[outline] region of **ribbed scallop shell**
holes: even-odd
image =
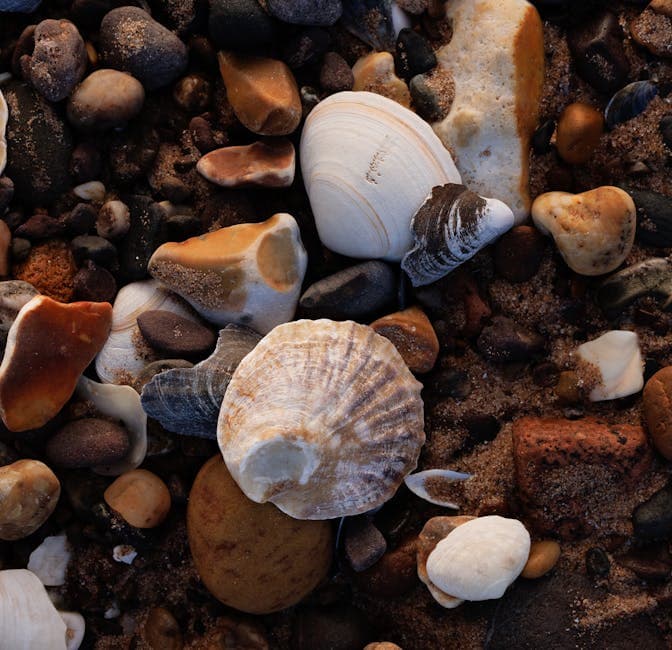
[[[350,322],[323,320],[302,320],[275,327],[242,362],[235,372],[224,397],[218,423],[218,441],[229,471],[247,497],[257,502],[271,501],[285,513],[299,519],[326,519],[359,514],[377,507],[392,497],[405,476],[415,468],[425,437],[420,383],[416,381],[391,343],[366,326]]]
[[[333,95],[318,104],[307,118],[302,134],[300,156],[303,177],[321,241],[331,250],[352,257],[370,259],[381,258],[398,262],[413,243],[410,227],[411,218],[435,185],[462,181],[449,153],[429,125],[411,111],[392,100],[370,92],[341,92]]]
[[[7,147],[5,135],[8,117],[8,108],[2,92],[0,90],[0,175],[3,172],[6,164],[6,157]]]

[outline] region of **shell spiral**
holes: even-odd
[[[368,327],[350,321],[338,322],[323,319],[318,321],[302,320],[275,327],[239,364],[225,393],[218,421],[218,442],[229,471],[244,493],[259,504],[269,500],[285,513],[298,519],[326,519],[363,513],[380,505],[392,497],[406,475],[414,469],[425,440],[421,384],[415,380],[392,344]]]

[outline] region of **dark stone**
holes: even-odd
[[[396,299],[396,273],[390,265],[380,261],[369,261],[354,266],[320,280],[309,287],[301,297],[299,304],[304,315],[309,318],[330,318],[336,320],[364,320],[372,318],[394,304]]]
[[[98,265],[115,271],[118,266],[117,249],[107,240],[98,236],[90,235],[81,235],[74,238],[71,242],[71,247],[73,255],[78,266],[81,266],[85,260],[90,260]]]
[[[672,247],[672,197],[657,192],[646,190],[628,190],[634,202],[637,210],[637,228],[636,237],[638,241],[646,245],[658,248]]]
[[[585,555],[586,569],[588,575],[594,577],[605,577],[610,573],[611,565],[609,558],[604,550],[598,547],[593,547],[588,549]]]
[[[668,539],[672,534],[672,482],[657,492],[645,502],[636,507],[633,513],[633,522],[635,535],[642,539]]]
[[[502,316],[498,316],[493,319],[492,324],[485,327],[477,341],[477,347],[484,357],[490,361],[501,362],[526,361],[544,349],[544,339],[538,334],[522,327],[512,320]]]
[[[409,538],[401,543],[395,548],[385,553],[379,561],[366,571],[355,574],[354,578],[358,588],[367,593],[384,598],[393,598],[402,596],[416,587],[419,583],[417,572],[416,549],[415,538]]]
[[[214,348],[216,341],[216,334],[205,326],[166,310],[152,310],[144,312],[138,316],[137,321],[141,333],[151,347],[160,352],[176,358],[189,358],[207,355]]]
[[[351,90],[354,83],[354,77],[350,67],[342,56],[336,52],[327,52],[324,57],[322,66],[320,72],[320,84],[323,90],[328,93],[333,93]]]
[[[431,122],[440,120],[445,117],[446,112],[442,104],[442,100],[435,88],[430,85],[425,75],[416,75],[409,81],[409,88],[414,107],[419,115],[427,121]]]
[[[22,237],[31,240],[36,240],[57,237],[63,234],[65,227],[61,222],[45,214],[38,214],[32,216],[24,223],[15,230],[15,236]]]
[[[100,151],[91,143],[84,142],[77,145],[73,150],[70,163],[70,169],[73,179],[76,184],[80,184],[98,179],[101,173],[102,161]]]
[[[211,99],[211,84],[206,79],[199,75],[191,74],[179,80],[175,86],[173,92],[173,96],[177,104],[186,111],[192,113],[197,113],[206,110],[210,103]]]
[[[0,176],[0,214],[4,214],[11,202],[14,195],[14,183],[8,176]]]
[[[395,45],[395,32],[392,17],[392,0],[343,0],[343,11],[341,23],[346,29],[376,50],[394,51]]]
[[[117,287],[115,279],[107,269],[97,266],[90,260],[86,260],[74,277],[74,300],[98,302],[106,302],[113,303],[115,297],[117,292]]]
[[[103,18],[112,8],[112,0],[74,0],[70,6],[70,16],[74,23],[84,28],[97,30]]]
[[[27,258],[31,249],[31,244],[29,240],[18,237],[13,237],[11,241],[11,254],[13,261],[18,262]]]
[[[180,179],[174,176],[169,176],[161,180],[158,190],[159,194],[173,204],[178,204],[187,200],[191,195],[191,188]]]
[[[434,68],[437,64],[437,60],[431,45],[424,36],[409,28],[403,28],[399,33],[397,37],[395,55],[395,66],[397,74],[401,77],[407,80],[416,75],[424,73]]]
[[[191,119],[188,127],[194,144],[201,154],[204,154],[215,149],[218,145],[215,139],[210,123],[202,117],[198,116]]]
[[[468,397],[472,390],[472,386],[467,373],[461,370],[449,369],[441,369],[430,376],[425,382],[425,386],[431,393],[441,397],[451,397],[461,399]]]
[[[349,605],[343,606],[334,606],[322,608],[308,607],[301,609],[297,612],[292,631],[292,649],[297,650],[314,650],[318,648],[333,650],[361,650],[372,638],[372,632],[363,614],[357,609]]]
[[[126,6],[111,10],[103,19],[100,28],[100,46],[101,56],[105,66],[128,72],[136,78],[149,90],[157,89],[170,83],[179,77],[187,65],[187,48],[180,39],[140,8]]]
[[[668,148],[672,149],[672,114],[668,114],[661,118],[659,125],[659,129],[664,142]]]
[[[551,150],[551,139],[555,131],[556,125],[555,120],[550,119],[542,123],[534,132],[531,142],[534,152],[539,155],[545,154]]]
[[[613,92],[622,87],[627,81],[630,70],[628,61],[625,55],[623,43],[623,35],[617,16],[609,11],[604,11],[570,29],[568,33],[568,42],[577,71],[587,82],[597,90],[604,93]]]
[[[343,9],[341,0],[267,0],[266,4],[270,13],[283,22],[302,25],[325,26],[333,25],[341,16]]]
[[[383,556],[387,549],[387,545],[384,537],[367,516],[360,516],[346,519],[344,533],[344,551],[345,557],[354,571],[360,572],[370,568]]]
[[[667,580],[672,572],[672,557],[665,544],[661,544],[647,548],[632,550],[625,555],[618,558],[618,564],[631,570],[641,579],[652,582],[661,582]]]
[[[462,446],[462,451],[465,452],[470,450],[480,444],[494,440],[497,436],[502,426],[495,416],[486,414],[476,413],[466,413],[462,419],[462,424],[467,430],[468,436]]]
[[[212,41],[218,49],[252,51],[274,44],[277,28],[275,20],[265,12],[256,0],[211,0],[210,4],[209,25],[209,33]]]
[[[498,274],[510,282],[523,282],[531,279],[537,274],[544,254],[546,243],[544,237],[535,227],[523,225],[515,227],[499,238],[494,247],[494,263]]]
[[[538,386],[548,388],[555,386],[558,381],[560,373],[560,369],[555,363],[548,361],[543,361],[535,366],[532,371],[532,376],[534,383]]]
[[[112,172],[114,179],[122,184],[131,183],[143,177],[149,170],[158,152],[160,141],[156,131],[141,124],[134,124],[122,133],[113,135],[110,146],[109,158]]]
[[[61,220],[64,226],[74,235],[81,235],[86,234],[94,229],[96,221],[97,215],[95,208],[91,204],[85,203],[78,203],[71,211],[62,216]]]
[[[304,29],[287,41],[283,49],[283,59],[291,69],[296,69],[301,68],[313,62],[319,57],[327,51],[331,44],[331,38],[329,34],[326,30],[315,27]]]
[[[194,214],[176,214],[167,217],[163,223],[163,230],[164,234],[162,239],[166,241],[173,241],[178,242],[200,234],[202,230],[200,220]]]
[[[199,26],[200,22],[203,22],[205,11],[205,4],[196,0],[154,0],[151,4],[153,14],[157,20],[179,34],[182,35]]]

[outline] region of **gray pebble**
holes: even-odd
[[[373,566],[383,555],[388,547],[386,541],[381,533],[366,516],[348,518],[345,525],[344,544],[345,557],[354,571],[361,572]]]
[[[341,0],[267,0],[267,6],[270,13],[283,22],[304,25],[326,26],[333,25],[341,16],[343,9]]]
[[[636,536],[641,539],[667,539],[672,537],[672,484],[668,484],[634,510],[632,519]]]
[[[82,235],[74,238],[71,242],[71,247],[74,258],[78,265],[82,264],[84,260],[91,260],[98,265],[111,269],[115,269],[118,265],[116,248],[107,240],[97,236]]]

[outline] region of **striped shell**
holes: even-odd
[[[368,327],[350,321],[338,322],[301,320],[276,327],[239,364],[225,394],[218,423],[218,442],[230,473],[247,496],[257,503],[270,501],[287,514],[299,519],[326,519],[359,514],[379,506],[392,497],[406,475],[415,468],[425,437],[420,383],[416,381],[391,343]]]

